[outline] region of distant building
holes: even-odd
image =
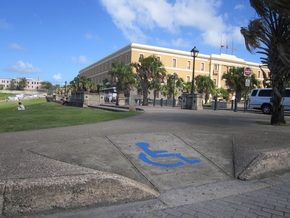
[[[39,79],[26,78],[27,80],[27,86],[23,89],[26,90],[41,90],[41,82],[43,82],[43,80]],[[22,78],[17,78],[13,79],[9,78],[0,78],[0,85],[3,85],[3,88],[6,89],[10,89],[11,87],[11,81],[14,80],[15,82],[15,84],[16,88],[19,81]]]
[[[129,64],[133,62],[138,62],[140,56],[147,57],[154,54],[160,60],[169,74],[177,73],[179,78],[183,78],[186,83],[192,81],[193,59],[190,52],[159,47],[132,43],[109,55],[85,68],[79,71],[80,76],[84,76],[92,79],[97,84],[102,84],[102,82],[105,78],[109,78],[108,73],[112,68],[112,62]],[[263,78],[263,73],[259,67],[260,63],[249,62],[235,56],[227,54],[215,54],[207,55],[199,53],[195,60],[195,76],[202,75],[209,76],[213,80],[217,87],[226,88],[225,83],[221,76],[226,73],[232,67],[250,67],[255,75],[256,74],[257,79],[262,82]],[[266,68],[262,69],[267,73],[270,71]]]

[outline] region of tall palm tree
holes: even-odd
[[[183,92],[190,93],[192,83],[190,82],[184,82],[182,86],[182,88]]]
[[[108,72],[108,74],[110,77],[110,84],[115,83],[117,92],[118,93],[122,92],[129,93],[135,84],[136,80],[136,74],[134,73],[131,65],[126,65],[125,63],[121,62],[120,64],[116,63],[113,63],[112,65],[113,69]]]
[[[181,78],[173,78],[173,75],[169,74],[167,74],[166,77],[166,85],[163,86],[162,93],[165,96],[170,99],[172,96],[176,96],[178,93],[178,88],[182,88],[183,86],[184,80]]]
[[[269,6],[269,8],[273,10],[279,14],[280,14],[284,16],[290,18],[290,7],[289,0],[265,0],[265,1]],[[252,4],[255,8],[262,8],[259,5],[260,2],[258,1],[253,1]]]
[[[215,88],[215,84],[213,80],[208,76],[205,76],[199,75],[195,78],[196,88],[199,93],[205,93],[205,101],[206,105],[209,99],[209,95],[213,93],[213,91]]]
[[[158,58],[153,55],[152,55],[145,58],[144,57],[140,57],[138,62],[133,63],[132,65],[136,70],[137,76],[137,80],[140,84],[142,88],[143,100],[143,105],[149,106],[148,105],[148,93],[151,88],[152,81],[157,81],[158,77],[161,82],[166,75],[166,71],[162,63]]]
[[[25,78],[20,78],[20,80],[18,82],[18,87],[21,91],[22,90],[27,86],[27,79]]]
[[[271,124],[275,124],[277,125],[286,123],[284,116],[284,108],[282,104],[283,98],[285,94],[285,89],[290,80],[290,30],[289,7],[289,1],[279,0],[281,1],[259,0],[250,0],[251,5],[256,11],[258,15],[258,18],[250,21],[248,27],[241,27],[241,32],[245,39],[246,48],[252,53],[257,49],[257,52],[266,56],[261,59],[262,63],[266,65],[270,70],[270,74],[269,74],[273,90],[273,92],[271,101],[273,105],[273,110],[271,118]]]
[[[237,101],[240,101],[243,92],[247,91],[245,86],[246,78],[244,75],[244,68],[242,67],[231,67],[227,73],[223,74],[222,79],[226,79],[225,80],[226,85],[232,94],[235,93],[235,98],[236,96]],[[256,74],[252,74],[250,78],[250,85],[249,89],[250,89],[261,86],[260,85],[260,81],[258,81],[255,75]]]

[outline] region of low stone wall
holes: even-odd
[[[85,94],[84,98],[84,102],[83,107],[85,107],[92,106],[90,107],[98,106],[102,104],[104,104],[104,95],[100,93],[91,93],[89,94]]]
[[[227,102],[217,102],[217,109],[231,109],[231,103]],[[212,104],[212,107],[214,107],[214,101]]]
[[[101,93],[97,93],[79,92],[72,92],[70,97],[70,101],[69,105],[74,106],[83,107],[87,107],[92,106],[90,107],[98,106],[102,104],[104,104],[104,95]]]

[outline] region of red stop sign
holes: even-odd
[[[245,67],[244,70],[244,76],[251,76],[252,72],[251,68],[249,67]]]

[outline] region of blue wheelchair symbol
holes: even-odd
[[[139,154],[139,158],[144,162],[148,164],[150,164],[156,166],[171,168],[176,167],[183,166],[185,162],[191,165],[194,164],[200,163],[201,161],[197,159],[198,160],[191,160],[186,158],[179,154],[175,153],[166,153],[169,151],[165,150],[157,150],[153,151],[148,148],[149,146],[149,144],[145,142],[139,142],[135,145],[139,147],[146,153],[141,153]],[[150,156],[152,157],[150,158],[160,158],[175,157],[181,160],[183,160],[182,161],[174,163],[160,163],[152,161],[147,158],[146,154]]]

